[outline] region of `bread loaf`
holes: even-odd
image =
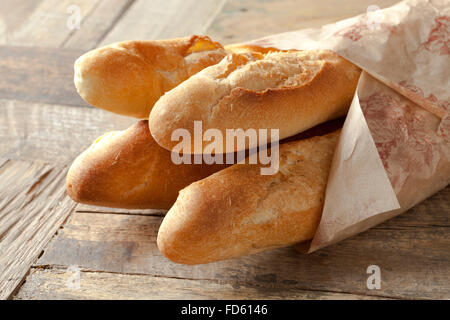
[[[153,105],[163,94],[194,74],[206,67],[217,63],[227,54],[221,45],[204,36],[192,36],[192,37],[168,40],[148,41],[130,41],[120,42],[90,51],[76,60],[74,82],[80,96],[89,103],[97,107],[120,114],[140,118],[147,118]]]
[[[72,199],[78,202],[94,205],[122,208],[139,209],[168,209],[176,200],[179,190],[193,182],[201,179],[227,166],[224,165],[188,164],[175,165],[171,160],[171,153],[158,145],[153,139],[149,131],[147,121],[141,120],[126,130],[107,133],[99,138],[75,160],[69,170],[66,182],[67,192]]]
[[[194,121],[201,121],[203,131],[212,128],[219,129],[224,137],[227,129],[279,129],[279,138],[282,139],[296,134],[323,122],[345,115],[352,100],[361,69],[330,51],[319,50],[305,51],[277,51],[270,49],[242,46],[230,46],[226,49],[233,52],[217,64],[205,69],[183,82],[160,98],[150,113],[149,124],[152,135],[159,144],[165,148],[170,150],[179,143],[170,139],[175,129],[185,128],[194,137]],[[191,152],[194,152],[194,142],[192,138]],[[229,151],[238,151],[236,146]],[[255,147],[249,143],[246,148]]]
[[[305,140],[290,142],[280,146],[280,169],[276,175],[260,175],[260,165],[251,165],[237,164],[194,183],[182,190],[174,205],[166,215],[160,227],[157,239],[158,246],[163,255],[175,262],[186,264],[201,264],[240,256],[272,248],[290,245],[311,239],[320,221],[324,199],[325,189],[332,158],[338,140],[339,130],[324,136],[317,136]]]

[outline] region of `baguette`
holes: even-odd
[[[226,165],[184,164],[176,165],[171,161],[171,153],[158,145],[150,135],[147,120],[141,120],[126,130],[108,133],[99,138],[74,161],[67,174],[66,185],[68,195],[77,202],[101,206],[135,209],[169,209],[176,200],[179,190],[190,184],[226,167]]]
[[[194,183],[182,190],[174,205],[166,215],[160,227],[157,239],[158,248],[164,256],[175,262],[185,264],[202,264],[253,253],[276,247],[287,246],[311,239],[320,221],[324,199],[325,189],[334,150],[339,136],[339,130],[324,136],[317,136],[305,140],[290,142],[280,146],[280,169],[277,174],[269,176],[260,175],[260,165],[251,165],[237,164]]]
[[[263,48],[236,45],[226,47],[231,53],[219,63],[205,69],[183,82],[160,98],[150,113],[149,124],[152,135],[162,147],[171,150],[179,143],[170,139],[175,129],[184,128],[194,137],[194,121],[201,121],[203,130],[214,128],[219,129],[224,137],[227,129],[279,129],[279,139],[289,137],[323,122],[345,115],[352,100],[361,69],[330,51],[319,50],[303,51],[276,51],[272,48]],[[187,153],[194,153],[194,142],[192,138],[190,150],[182,150]],[[236,145],[223,150],[240,151]],[[257,146],[247,143],[244,148],[252,148]]]
[[[84,100],[93,105],[119,114],[141,118],[147,118],[152,107],[159,97],[186,79],[208,66],[218,63],[227,54],[222,46],[205,36],[192,36],[187,38],[153,41],[128,41],[117,43],[93,50],[83,55],[76,60],[74,82],[79,94]]]

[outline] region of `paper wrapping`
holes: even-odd
[[[329,49],[356,64],[363,70],[333,158],[327,186],[321,222],[312,241],[300,246],[306,252],[311,252],[356,234],[399,214],[447,186],[450,182],[450,0],[412,0],[401,2],[389,8],[370,12],[316,29],[307,29],[270,36],[249,42],[256,45],[284,49]]]

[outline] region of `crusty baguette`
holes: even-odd
[[[183,189],[173,207],[169,210],[160,227],[157,240],[158,247],[164,256],[175,262],[186,264],[198,264],[211,262],[257,252],[271,248],[290,245],[311,239],[320,221],[324,198],[326,184],[333,154],[339,135],[339,130],[327,135],[313,137],[305,140],[290,142],[280,146],[280,171],[274,175],[260,175],[260,165],[251,165],[237,164],[194,183]]]
[[[67,192],[71,198],[78,202],[102,206],[124,208],[142,208],[168,209],[176,200],[179,190],[190,184],[226,167],[225,165],[187,164],[175,165],[171,160],[171,153],[158,145],[150,135],[147,120],[142,120],[125,130],[108,133],[99,138],[74,161],[68,173],[66,182]]]
[[[149,116],[149,124],[152,135],[161,146],[170,150],[180,142],[170,140],[174,129],[185,128],[194,137],[194,121],[201,121],[203,130],[214,128],[219,129],[225,138],[226,129],[258,129],[262,128],[279,129],[280,139],[291,136],[326,121],[344,115],[347,111],[352,99],[361,69],[330,51],[319,50],[305,51],[275,51],[271,49],[243,46],[230,46],[226,49],[233,52],[220,62],[201,71],[162,96],[154,106]],[[194,152],[194,142],[192,138],[190,153]],[[246,148],[256,147],[247,143]],[[228,150],[239,151],[238,147],[234,148]]]
[[[153,105],[163,94],[194,74],[208,66],[218,63],[226,54],[222,46],[205,36],[193,36],[188,38],[154,41],[129,41],[117,43],[93,50],[81,56],[75,63],[75,74],[74,81],[78,92],[82,98],[92,105],[120,114],[140,118],[147,118]]]

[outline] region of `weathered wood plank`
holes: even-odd
[[[312,1],[308,0],[284,0],[278,1],[268,0],[251,0],[247,1],[233,0],[228,0],[224,7],[212,23],[206,32],[212,38],[225,44],[246,41],[273,34],[305,28],[318,27],[322,25],[360,14],[366,12],[369,5],[376,5],[382,8],[390,6],[399,1],[395,0],[383,0],[375,2],[371,0],[341,0],[337,2],[333,0]]]
[[[66,50],[47,48],[34,48],[20,47],[0,46],[0,92],[0,99],[10,99],[79,106],[89,106],[77,94],[73,81],[73,65],[75,61],[83,52],[78,50]]]
[[[122,16],[130,6],[134,0],[101,0],[97,6],[95,6],[91,13],[83,19],[80,28],[73,31],[63,43],[63,48],[68,48],[88,50],[95,48],[100,41],[104,38],[109,31]]]
[[[450,262],[447,211],[432,211],[427,209],[433,199],[424,202],[404,215],[401,220],[408,218],[413,222],[395,224],[396,219],[354,237],[309,255],[301,255],[291,248],[284,248],[232,260],[197,266],[185,266],[172,263],[160,255],[155,243],[158,229],[162,217],[152,216],[76,212],[46,250],[35,266],[60,265],[75,265],[95,271],[102,271],[195,279],[227,281],[236,284],[263,285],[271,290],[287,287],[291,289],[342,292],[401,298],[450,298],[450,285],[447,278],[450,271]],[[373,264],[380,266],[382,275],[382,289],[373,291],[366,289],[367,267]],[[450,187],[440,193],[448,196]],[[433,226],[433,216],[438,222],[439,226]],[[429,218],[423,219],[422,215],[429,215]]]
[[[135,119],[120,116],[95,108],[73,108],[55,105],[0,99],[0,144],[1,156],[15,159],[30,160],[40,160],[55,163],[62,163],[66,164],[73,160],[78,154],[88,146],[99,136],[108,131],[124,129],[136,121]]]
[[[187,36],[194,34],[204,34],[212,21],[224,4],[225,0],[154,0],[150,1],[142,0],[137,0],[131,6],[124,15],[101,42],[100,46],[119,41],[134,39],[138,39],[147,40],[173,38]]]
[[[322,300],[339,299],[374,299],[378,297],[357,295],[342,293],[298,290],[294,289],[272,290],[262,287],[246,285],[234,285],[221,281],[179,279],[149,276],[91,272],[85,271],[80,271],[80,289],[66,286],[73,274],[64,269],[39,269],[33,269],[26,281],[14,299],[120,299],[243,299],[318,299]]]
[[[54,166],[40,162],[8,160],[0,168],[0,225],[0,299],[7,299],[21,282],[32,264],[36,259],[42,250],[74,208],[75,204],[71,201],[65,193],[64,183],[66,172],[66,166]]]
[[[0,15],[0,45],[43,47],[50,47],[54,48],[63,47],[87,50],[95,47],[130,4],[133,0],[29,0],[25,1],[3,0]],[[74,28],[74,23],[79,16],[79,27]],[[75,12],[68,9],[75,8],[80,11]]]
[[[73,31],[67,26],[67,22],[71,14],[67,12],[70,5],[78,6],[81,18],[88,16],[93,9],[98,5],[99,0],[94,1],[90,0],[42,0],[35,6],[33,11],[21,12],[15,16],[10,16],[10,22],[6,32],[2,32],[1,39],[6,40],[1,44],[48,47],[59,47],[70,34]],[[6,5],[3,7],[6,15],[9,9],[16,5],[17,1],[7,1]],[[25,13],[27,19],[22,19]]]

